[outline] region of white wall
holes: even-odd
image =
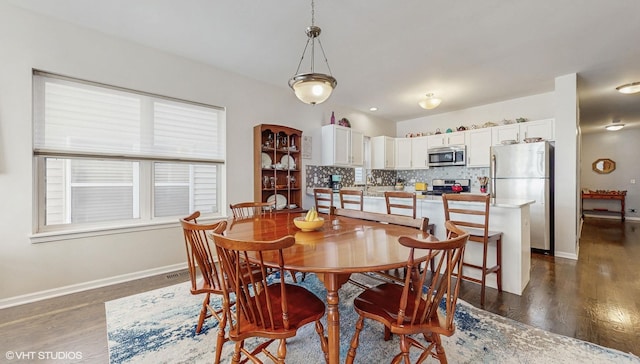
[[[582,135],[581,184],[581,188],[596,190],[627,190],[626,198],[627,218],[640,220],[640,213],[630,213],[628,209],[633,208],[640,211],[640,168],[638,168],[638,157],[640,153],[640,129],[624,129],[614,132],[604,131]],[[611,174],[598,174],[592,170],[592,163],[601,158],[608,158],[616,162],[616,168]],[[584,202],[586,208],[594,207],[605,208],[616,211],[620,209],[619,201],[588,200]],[[609,215],[613,218],[620,218],[616,215]],[[630,183],[632,179],[636,180],[635,184]]]
[[[578,241],[580,221],[579,187],[580,181],[579,161],[580,157],[579,148],[579,141],[577,85],[577,74],[570,74],[556,78],[554,104],[556,145],[555,146],[555,248],[556,256],[568,258],[577,259],[578,251]]]
[[[252,129],[255,124],[268,123],[288,125],[310,133],[318,129],[328,117],[332,108],[331,100],[322,105],[310,106],[297,101],[283,79],[283,87],[275,87],[152,49],[46,18],[0,3],[0,189],[2,196],[0,211],[0,277],[0,306],[103,284],[139,275],[174,269],[185,264],[183,238],[178,225],[159,229],[82,238],[37,244],[31,244],[32,224],[32,173],[31,80],[32,68],[89,80],[223,107],[227,108],[227,162],[228,201],[252,200]],[[340,114],[349,115],[354,126],[376,130],[393,129],[393,122],[374,118],[341,107]],[[319,149],[313,155],[319,157]]]
[[[526,118],[529,120],[540,120],[554,117],[553,100],[554,92],[541,94],[509,100],[451,112],[429,116],[398,122],[396,130],[396,136],[404,137],[407,133],[430,132],[434,133],[437,127],[443,132],[448,128],[454,129],[462,125],[468,127],[474,124],[479,126],[490,121],[499,124],[503,119],[514,120],[520,117]]]

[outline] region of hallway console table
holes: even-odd
[[[582,217],[584,217],[585,212],[594,212],[615,213],[619,213],[621,216],[621,220],[624,221],[625,219],[625,205],[626,191],[590,191],[588,192],[582,192],[582,201],[583,205],[582,212]],[[602,208],[584,209],[584,200],[616,200],[620,201],[621,208],[620,211],[614,211],[607,209]]]

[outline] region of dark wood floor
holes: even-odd
[[[521,297],[487,288],[485,310],[553,332],[640,355],[640,263],[640,223],[588,218],[584,224],[578,261],[533,254],[531,280]],[[20,352],[81,352],[82,360],[51,360],[52,363],[108,363],[108,354],[104,302],[188,280],[186,272],[177,273],[147,278],[16,307],[0,310],[0,362],[6,360],[4,355],[7,351]],[[464,281],[461,299],[479,307],[479,286]],[[47,363],[45,359],[37,363]]]
[[[580,339],[640,356],[640,263],[640,223],[607,219],[586,218],[583,227],[578,261],[533,254],[532,261],[531,279],[522,296],[506,293],[499,294],[496,289],[487,289],[485,306],[486,310],[548,331]],[[478,285],[464,281],[460,297],[478,307],[480,290]]]

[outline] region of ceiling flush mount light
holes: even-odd
[[[426,94],[425,98],[421,100],[418,102],[419,106],[423,108],[424,109],[430,110],[435,108],[440,105],[441,101],[443,101],[439,98],[435,97],[433,93],[430,93]]]
[[[616,90],[621,93],[626,94],[632,94],[640,92],[640,82],[635,82],[627,84],[617,87],[616,86]]]
[[[315,26],[315,19],[314,0],[312,0],[312,19],[311,26],[307,27],[306,32],[308,38],[304,49],[295,75],[289,81],[289,86],[293,89],[295,94],[298,99],[305,103],[314,105],[326,101],[330,96],[337,83],[336,79],[332,76],[325,53],[319,38],[321,31],[320,27]],[[315,49],[315,45],[316,39],[318,43],[328,70],[330,74],[315,73],[314,67]],[[306,52],[309,47],[309,43],[311,43],[310,52],[311,67],[309,73],[299,73]]]
[[[619,123],[619,121],[613,120],[612,123],[606,126],[605,127],[606,130],[611,131],[615,131],[620,130],[626,125],[623,123]]]

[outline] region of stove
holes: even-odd
[[[429,191],[425,191],[425,195],[434,195],[439,196],[446,193],[451,193],[470,192],[470,179],[433,179],[432,182],[432,187],[433,189]],[[454,185],[459,185],[462,187],[462,191],[456,192],[452,189]]]

